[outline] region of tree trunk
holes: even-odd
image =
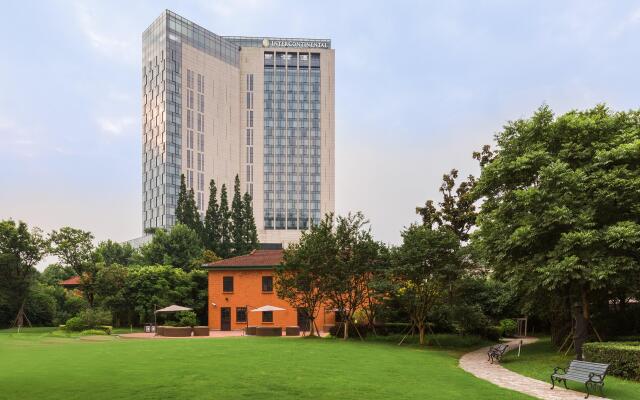
[[[422,347],[425,343],[425,325],[421,323],[421,324],[418,325],[419,333],[419,343]]]
[[[310,316],[309,321],[309,326],[310,324],[309,332],[309,336],[315,336],[314,331],[315,322],[315,318],[311,318]]]
[[[343,338],[344,340],[348,339],[349,335],[348,331],[349,323],[349,319],[347,318],[345,318],[344,325],[344,333]]]
[[[584,320],[588,322],[589,321],[590,311],[589,306],[587,289],[583,286],[581,290],[582,311]]]

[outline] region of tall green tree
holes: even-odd
[[[219,257],[226,258],[231,255],[232,244],[230,220],[230,214],[228,202],[228,197],[226,185],[224,183],[221,188],[220,209],[220,238]]]
[[[245,254],[253,250],[258,248],[259,243],[253,210],[252,201],[251,195],[246,191],[243,197],[243,222],[244,226],[243,231],[245,247]]]
[[[188,198],[188,194],[185,175],[181,174],[179,191],[178,196],[175,212],[176,223],[180,223],[185,224],[188,220],[186,210]]]
[[[327,298],[323,288],[323,280],[326,275],[326,271],[334,265],[335,259],[335,242],[333,234],[333,220],[326,216],[319,224],[312,225],[309,230],[303,232],[298,243],[291,243],[284,252],[282,264],[276,268],[274,279],[275,289],[278,296],[306,315],[310,322],[310,335],[314,337],[317,330],[315,321],[318,316],[319,308]]]
[[[217,189],[215,181],[213,178],[210,182],[210,189],[208,206],[206,211],[204,225],[204,238],[203,243],[206,249],[212,251],[216,254],[220,253],[221,232],[220,231],[221,218],[220,213],[220,208],[217,201]]]
[[[474,177],[470,175],[456,187],[456,180],[458,177],[458,170],[452,169],[449,173],[443,175],[443,181],[439,189],[442,196],[442,201],[438,203],[438,208],[433,200],[428,200],[424,207],[417,207],[416,212],[423,218],[423,224],[433,227],[447,225],[457,234],[461,241],[467,241],[469,238],[469,232],[475,223],[476,216],[475,201],[472,191],[476,181]]]
[[[137,256],[137,251],[128,243],[120,243],[109,240],[100,242],[96,248],[95,253],[98,262],[101,262],[108,266],[114,264],[126,266],[133,264],[136,260]]]
[[[340,311],[343,319],[343,338],[347,339],[349,335],[349,325],[354,323],[354,316],[356,312],[363,309],[369,296],[369,291],[375,271],[379,270],[384,263],[383,252],[383,246],[374,240],[368,227],[368,223],[362,213],[354,213],[343,217],[338,215],[334,226],[333,217],[330,213],[325,219],[331,221],[331,239],[326,242],[326,255],[334,260],[323,270],[322,289],[332,307]]]
[[[5,220],[0,222],[0,324],[4,325],[14,318],[21,304],[25,300],[30,286],[37,273],[35,266],[48,252],[48,241],[37,228],[29,229],[26,223],[21,221],[17,223],[12,220]]]
[[[174,267],[189,271],[199,266],[193,263],[202,258],[203,248],[198,235],[194,230],[187,226],[182,224],[177,224],[168,232],[161,230],[157,230],[150,242],[141,248],[142,257],[146,265],[170,265]]]
[[[640,156],[640,111],[614,112],[603,105],[584,111],[572,111],[558,117],[545,105],[530,118],[509,122],[496,137],[496,145],[493,151],[485,147],[484,156],[476,154],[481,163],[481,175],[473,191],[483,202],[478,218],[479,228],[474,237],[486,261],[494,270],[496,276],[514,286],[522,299],[553,299],[567,297],[581,305],[584,319],[589,320],[593,302],[607,302],[614,293],[621,297],[630,297],[629,277],[640,275]],[[534,304],[524,302],[526,307],[533,308]]]
[[[73,270],[75,274],[79,276],[81,281],[80,289],[91,307],[93,307],[95,298],[94,281],[98,267],[93,257],[93,253],[94,249],[93,242],[94,237],[92,233],[78,229],[69,227],[64,227],[57,231],[55,230],[50,233],[50,240],[52,244],[51,252],[58,257],[60,264]]]
[[[459,240],[455,233],[448,227],[441,227],[434,229],[426,225],[412,225],[402,233],[403,242],[400,247],[395,248],[392,254],[392,267],[389,272],[390,279],[395,287],[392,293],[410,316],[412,325],[418,329],[420,345],[425,345],[425,336],[429,315],[436,305],[446,299],[447,276],[452,269],[456,269],[460,262],[459,257]]]
[[[238,255],[245,254],[247,250],[247,246],[245,242],[246,235],[245,230],[242,196],[241,195],[239,175],[236,175],[234,185],[234,193],[231,206],[230,223],[232,246],[232,255]]]

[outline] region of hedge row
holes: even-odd
[[[588,343],[584,345],[583,350],[585,358],[589,361],[610,364],[609,373],[616,376],[640,381],[640,342],[604,342],[602,343]]]

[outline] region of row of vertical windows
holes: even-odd
[[[245,79],[246,79],[246,134],[246,190],[253,198],[253,164],[254,160],[253,153],[253,139],[254,117],[254,94],[253,90],[254,84],[254,74],[247,74]]]
[[[306,229],[320,220],[320,149],[320,53],[279,52],[264,52],[264,229]]]

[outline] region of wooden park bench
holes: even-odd
[[[591,389],[598,388],[601,395],[603,395],[604,380],[610,364],[605,364],[574,360],[570,364],[568,368],[564,368],[556,367],[551,377],[552,386],[551,389],[555,387],[555,382],[563,382],[566,389],[566,381],[568,380],[585,384],[587,392],[585,399],[589,397]]]
[[[492,364],[495,362],[499,362],[504,354],[508,348],[508,344],[496,344],[498,345],[491,346],[488,351],[488,362],[489,360]]]

